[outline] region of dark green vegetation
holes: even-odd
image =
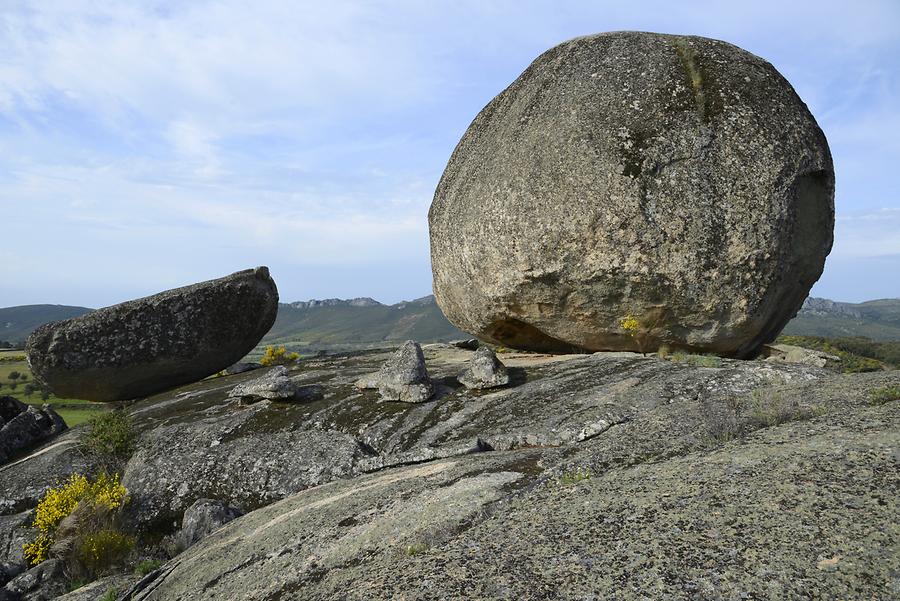
[[[45,304],[43,305],[28,305],[4,308],[0,308],[0,338],[11,343],[15,346],[20,346],[31,332],[40,325],[52,321],[67,319],[85,314],[92,310],[84,307]]]
[[[105,410],[103,405],[83,400],[60,398],[43,390],[34,380],[22,351],[0,351],[0,394],[10,395],[25,403],[37,405],[50,404],[65,421],[70,428],[85,422],[95,415]],[[20,374],[16,379],[9,378],[15,373]]]
[[[852,373],[876,371],[900,365],[900,341],[888,342],[875,341],[862,337],[830,338],[811,336],[780,336],[778,342],[822,351],[840,357],[842,370],[846,373]]]
[[[878,341],[900,341],[900,299],[884,299],[869,301],[862,303],[832,303],[823,299],[808,299],[796,317],[790,321],[783,331],[783,335],[831,337],[865,337]],[[817,302],[830,305],[814,307]]]
[[[869,401],[871,405],[882,405],[895,400],[900,400],[900,386],[885,386],[880,388],[875,389],[870,392]]]
[[[306,307],[305,303],[281,304],[275,323],[253,354],[261,355],[266,345],[284,345],[289,350],[307,354],[320,350],[352,350],[378,347],[390,343],[411,339],[423,342],[436,342],[471,337],[450,324],[441,312],[431,295],[417,300],[389,305],[383,305],[372,301],[364,305],[352,304],[348,301],[338,301],[334,304]]]
[[[111,411],[98,414],[90,418],[87,429],[82,432],[81,441],[84,448],[98,459],[100,463],[108,467],[115,467],[126,462],[135,450],[136,438],[132,417],[123,411]]]

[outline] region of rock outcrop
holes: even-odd
[[[493,351],[487,347],[479,347],[474,353],[470,363],[457,377],[458,381],[468,389],[488,389],[503,386],[509,383],[509,374],[504,364],[498,359]]]
[[[514,348],[560,352],[579,350],[655,350],[660,344],[736,357],[751,357],[776,335],[801,306],[811,286],[819,277],[832,244],[834,173],[827,141],[808,109],[789,84],[768,62],[725,42],[698,37],[618,31],[577,38],[548,50],[478,115],[454,151],[436,191],[429,215],[435,297],[450,322],[480,338]],[[630,314],[641,324],[637,337],[623,327],[621,320]]]
[[[218,279],[196,284],[98,310],[74,319],[46,324],[33,332],[26,345],[28,360],[36,379],[61,397],[108,401],[140,397],[201,379],[232,365],[250,351],[274,323],[278,302],[278,291],[266,267],[258,267]]]
[[[474,392],[457,383],[456,376],[473,358],[472,352],[445,344],[422,347],[435,388],[430,403],[383,403],[377,390],[359,390],[354,384],[362,375],[376,372],[393,353],[387,350],[303,359],[287,369],[292,381],[324,389],[323,397],[310,402],[240,404],[228,394],[257,373],[212,378],[150,397],[128,406],[140,437],[123,479],[131,500],[124,515],[131,527],[155,540],[175,535],[199,498],[248,510],[172,559],[123,598],[136,599],[189,599],[556,598],[640,598],[649,590],[660,598],[884,598],[900,565],[892,546],[900,533],[900,480],[895,469],[900,403],[873,403],[873,391],[900,385],[900,371],[839,375],[822,368],[781,362],[722,360],[704,367],[629,353],[570,355],[503,354],[512,379],[506,388]],[[61,481],[81,455],[66,450],[73,433],[65,433],[26,460],[0,467],[0,546],[16,537],[42,486]]]
[[[35,406],[27,405],[10,396],[1,396],[0,401],[0,466],[18,454],[55,436],[67,428],[65,422],[48,404],[39,409]]]

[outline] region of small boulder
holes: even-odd
[[[425,402],[432,396],[434,389],[426,367],[423,353],[419,344],[413,341],[407,341],[395,352],[381,368],[378,375],[378,390],[383,400],[388,400],[415,403]]]
[[[457,380],[468,389],[485,389],[503,386],[509,383],[509,377],[506,366],[499,360],[491,349],[483,346],[476,350],[467,368],[458,375]]]
[[[24,563],[12,562],[7,561],[5,562],[0,562],[0,586],[3,586],[17,576],[25,571],[26,567]]]
[[[243,511],[220,500],[198,499],[185,511],[182,522],[182,528],[177,537],[177,543],[181,549],[186,549],[227,523],[243,515]]]
[[[288,377],[288,370],[283,366],[276,366],[260,377],[238,385],[232,390],[229,396],[240,398],[242,402],[254,402],[265,399],[281,401],[294,399],[299,387]]]
[[[181,385],[194,382],[225,369],[246,355],[272,326],[277,312],[278,292],[266,266],[223,277],[97,310],[73,319],[45,324],[32,333],[26,344],[27,357],[36,380],[61,397],[108,401],[143,397]]]
[[[32,405],[27,405],[10,396],[2,396],[0,400],[0,464],[5,463],[20,452],[47,440],[67,429],[65,422],[49,405],[45,405],[40,409]]]
[[[764,346],[762,354],[766,357],[766,360],[771,362],[778,361],[790,363],[798,363],[815,367],[836,367],[840,365],[841,359],[840,357],[820,351],[786,344],[772,344]]]

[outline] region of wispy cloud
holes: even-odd
[[[279,266],[285,298],[338,294],[367,295],[380,288],[388,301],[428,293],[429,283],[426,213],[434,187],[453,147],[478,110],[517,76],[537,54],[564,39],[597,31],[631,29],[698,34],[727,39],[772,61],[796,86],[830,137],[838,171],[838,223],[835,256],[883,256],[897,246],[881,207],[896,208],[900,190],[893,172],[900,158],[900,5],[890,0],[855,3],[829,2],[683,3],[673,12],[670,2],[621,3],[488,1],[420,2],[414,0],[301,2],[214,0],[187,3],[168,1],[12,0],[0,4],[0,204],[14,208],[7,243],[31,251],[15,257],[29,267],[0,303],[62,301],[74,286],[92,287],[95,305],[174,284],[213,276],[260,261]],[[54,242],[34,247],[35,230]]]

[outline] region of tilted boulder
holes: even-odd
[[[423,353],[419,344],[413,341],[406,341],[388,360],[380,369],[377,380],[378,391],[383,399],[413,403],[425,402],[432,396],[434,389],[426,367]]]
[[[487,341],[536,351],[609,350],[653,351],[660,345],[739,357],[750,357],[775,336],[800,307],[821,272],[832,244],[834,216],[834,171],[825,135],[791,85],[766,61],[728,43],[699,37],[620,31],[578,38],[549,49],[479,113],[457,146],[438,185],[429,214],[435,298],[446,316],[458,327]],[[630,315],[639,326],[629,331],[622,323]]]
[[[28,360],[36,379],[61,397],[108,401],[141,397],[207,377],[235,363],[252,349],[273,324],[277,313],[278,292],[266,266],[100,309],[74,319],[46,324],[33,332],[26,344]]]
[[[34,406],[23,403],[13,397],[4,396],[0,398],[0,464],[5,463],[20,452],[47,440],[66,430],[67,426],[64,421],[49,405],[45,405],[40,409]]]
[[[468,366],[457,377],[458,381],[468,389],[485,389],[503,386],[509,383],[509,376],[506,366],[499,360],[491,349],[483,346],[476,350]]]

